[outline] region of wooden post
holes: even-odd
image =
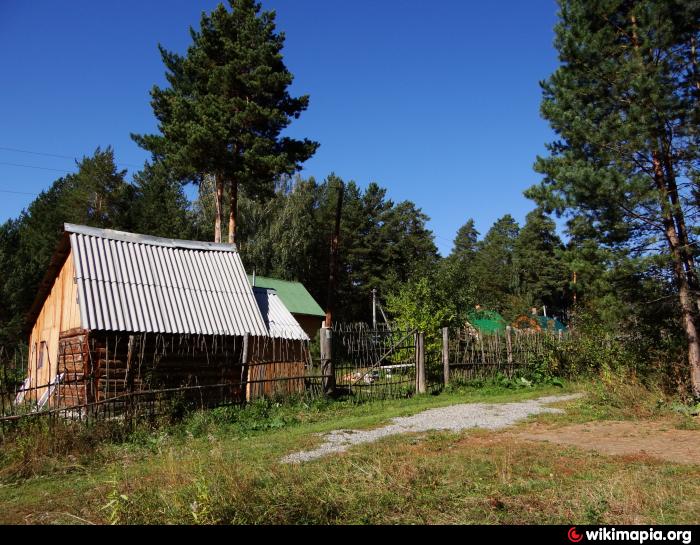
[[[126,399],[127,409],[127,423],[130,427],[132,423],[134,404],[133,394],[134,392],[133,365],[133,360],[136,347],[136,336],[132,334],[128,336],[127,354],[126,363],[125,377],[127,397]]]
[[[331,240],[330,252],[329,279],[327,298],[325,324],[326,328],[332,328],[332,314],[334,309],[336,282],[337,284],[338,266],[337,261],[340,236],[340,229],[344,188],[344,184],[341,180],[338,185],[338,193],[334,231]]]
[[[320,329],[320,338],[321,366],[324,396],[332,396],[335,394],[336,387],[335,372],[332,354],[332,330],[325,326]]]
[[[250,386],[248,383],[248,372],[249,350],[249,333],[245,333],[243,337],[243,342],[241,358],[241,379],[242,393],[244,397],[243,401],[246,402],[250,401]]]
[[[415,369],[415,389],[416,393],[419,393],[419,387],[420,389],[419,380],[420,371],[419,352],[419,333],[416,331],[414,334],[414,347]]]
[[[513,363],[512,345],[511,334],[512,327],[509,324],[506,328],[506,339],[507,361],[509,367],[512,367]]]
[[[478,339],[480,344],[481,356],[481,361],[482,365],[483,365],[487,364],[484,350],[483,333],[482,331],[479,331],[478,335]]]
[[[424,342],[424,332],[417,332],[416,337],[416,393],[421,394],[426,393],[425,359]]]
[[[443,366],[444,384],[446,387],[449,383],[449,327],[443,327],[442,334],[442,352]]]

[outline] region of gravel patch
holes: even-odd
[[[344,452],[354,445],[373,442],[381,438],[397,434],[435,430],[461,431],[469,428],[501,429],[529,416],[545,413],[563,413],[563,410],[544,406],[548,404],[580,398],[584,394],[569,394],[571,395],[548,396],[526,401],[496,404],[476,403],[455,405],[427,410],[412,416],[394,418],[384,427],[368,430],[336,430],[322,435],[326,441],[316,449],[289,454],[281,459],[282,463],[296,463],[313,460],[334,453]]]

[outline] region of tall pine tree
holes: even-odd
[[[477,245],[479,233],[475,227],[474,219],[469,218],[466,223],[459,228],[453,243],[453,249],[451,255],[460,262],[466,263],[470,261],[477,249]]]
[[[478,244],[477,251],[469,268],[469,273],[478,289],[476,302],[485,307],[502,312],[511,310],[512,304],[512,297],[517,286],[517,273],[514,266],[514,256],[515,244],[520,230],[518,224],[509,213],[497,220]]]
[[[688,223],[696,209],[688,207],[689,192],[684,189],[688,181],[697,180],[700,161],[698,128],[700,88],[696,51],[700,30],[700,3],[695,0],[561,0],[555,43],[562,64],[543,85],[542,113],[560,138],[549,146],[550,156],[537,159],[536,170],[545,175],[543,182],[530,190],[528,195],[550,210],[584,216],[598,240],[609,248],[643,256],[656,251],[666,255],[676,285],[687,344],[692,393],[700,399],[700,340],[695,322],[700,294],[695,259],[695,244]]]
[[[541,209],[535,209],[526,215],[526,223],[520,231],[514,245],[514,263],[518,277],[517,288],[519,294],[527,304],[538,307],[544,305],[554,314],[561,314],[567,304],[565,297],[565,289],[568,283],[568,272],[561,258],[563,246],[556,232],[556,226],[553,220],[545,215]]]
[[[279,136],[282,131],[308,107],[309,96],[292,97],[287,90],[294,78],[283,62],[282,53],[284,34],[276,32],[274,11],[261,12],[261,5],[253,0],[230,0],[230,11],[221,3],[210,14],[202,13],[199,30],[190,29],[192,41],[185,56],[170,52],[159,46],[169,85],[166,89],[154,86],[151,92],[153,111],[159,123],[160,135],[131,135],[139,145],[152,152],[155,158],[166,161],[170,170],[183,180],[201,182],[206,175],[213,176],[216,184],[215,201],[216,207],[214,240],[221,241],[224,191],[228,187],[229,203],[228,241],[236,243],[237,215],[239,186],[243,186],[249,195],[271,195],[273,180],[282,173],[290,174],[299,169],[304,161],[313,155],[318,146],[316,142]]]

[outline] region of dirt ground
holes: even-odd
[[[603,421],[557,427],[553,427],[543,424],[534,424],[520,431],[513,432],[512,437],[533,441],[546,441],[558,444],[569,445],[610,455],[634,456],[650,457],[672,462],[688,464],[700,464],[700,431],[674,429],[662,422],[640,421]]]

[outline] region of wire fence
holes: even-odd
[[[366,323],[337,323],[333,325],[332,340],[332,353],[335,369],[337,387],[340,393],[344,393],[359,399],[381,399],[407,397],[415,393],[416,365],[416,331],[381,325],[374,329]]]

